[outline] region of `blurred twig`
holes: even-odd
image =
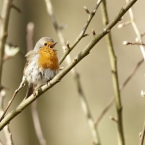
[[[4,0],[3,2],[2,11],[0,17],[0,87],[2,86],[1,82],[2,76],[3,60],[4,56],[4,48],[6,40],[8,34],[7,30],[8,26],[9,18],[11,7],[13,0]]]
[[[136,65],[134,69],[133,67],[133,69],[127,78],[124,82],[120,87],[120,91],[122,91],[127,84],[135,74],[137,70],[138,70],[141,65],[142,63],[143,65],[144,59],[141,59]],[[102,111],[99,116],[98,116],[96,121],[95,122],[95,126],[98,126],[99,123],[102,118],[105,114],[110,108],[113,104],[114,102],[114,98],[113,96],[107,105]]]
[[[80,96],[80,98],[83,108],[83,110],[88,120],[89,125],[92,132],[93,137],[93,141],[95,145],[99,145],[100,144],[99,135],[97,133],[97,129],[95,127],[93,118],[91,113],[87,102],[86,97],[82,88],[81,82],[80,80],[80,76],[77,72],[76,68],[74,67],[71,71],[72,76],[75,78],[75,81],[79,96]],[[58,22],[55,16],[52,5],[50,0],[45,0],[47,8],[48,13],[50,16],[52,21],[57,34],[60,40],[61,44],[61,45],[66,47],[66,49],[63,49],[65,54],[67,52],[66,50],[70,49],[69,42],[67,41],[65,45],[65,40],[61,32],[61,30],[59,26]],[[69,65],[71,62],[71,57],[69,53],[68,52],[66,59],[65,59],[67,64]],[[82,31],[84,31],[81,35],[80,38],[83,37],[83,36],[85,32],[85,30]],[[99,0],[97,4],[98,5],[99,5],[98,3],[102,2]],[[96,10],[97,9],[94,9],[94,15]],[[88,23],[88,26],[91,20],[90,18],[90,20]],[[87,26],[84,28],[87,29]]]
[[[6,144],[9,145],[13,145],[12,133],[11,132],[9,126],[9,124],[7,124],[4,128],[3,130],[6,138]],[[6,93],[5,89],[2,89],[0,92],[0,113],[1,115],[4,111],[3,112],[3,107],[4,105],[3,104]],[[2,144],[2,143],[1,142],[1,144]]]
[[[36,134],[40,145],[47,145],[47,144],[42,131],[39,118],[37,107],[37,100],[35,100],[31,105],[31,110],[33,121]]]
[[[47,144],[42,131],[39,118],[37,107],[37,101],[39,100],[35,100],[31,105],[31,112],[34,126],[37,137],[40,145],[47,145]],[[26,37],[27,43],[27,52],[33,49],[34,45],[33,44],[33,40],[34,28],[34,24],[33,22],[29,22],[27,25],[27,33]]]
[[[143,129],[141,133],[141,134],[140,144],[138,145],[143,145],[144,143],[145,131],[145,123],[144,121]]]
[[[0,145],[4,145],[1,140],[0,141]]]
[[[23,12],[19,9],[21,8],[19,8],[13,4],[10,6],[15,9],[18,13],[22,13]]]
[[[137,0],[131,0],[127,5],[122,8],[121,9],[118,14],[103,30],[103,31],[96,36],[94,36],[93,40],[75,57],[70,64],[66,66],[63,70],[52,79],[49,84],[43,85],[37,92],[36,90],[35,97],[33,94],[28,98],[22,102],[22,103],[18,105],[18,107],[6,115],[4,119],[0,122],[0,130],[9,122],[15,117],[19,114],[30,104],[34,101],[42,94],[59,82],[70,70],[80,62],[83,58],[87,56],[93,47],[109,32],[118,22],[121,18],[128,10]]]
[[[137,42],[142,43],[142,38],[140,37],[142,37],[140,33],[134,18],[134,16],[132,8],[130,8],[129,11],[129,15],[131,20],[130,21],[136,34],[137,38]],[[144,59],[145,59],[145,53],[144,46],[143,45],[139,45],[140,48]],[[126,0],[127,3],[129,3],[129,0]]]

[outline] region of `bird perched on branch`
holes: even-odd
[[[48,83],[49,81],[55,77],[55,76],[59,71],[59,64],[57,55],[56,51],[58,51],[54,48],[57,43],[52,40],[51,38],[47,37],[43,37],[37,42],[34,48],[34,50],[29,51],[26,55],[26,64],[24,70],[24,76],[25,78],[28,83],[28,92],[27,90],[26,98],[28,97],[33,93],[34,89],[39,87],[44,84]]]

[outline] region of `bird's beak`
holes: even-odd
[[[54,46],[59,42],[56,42],[52,45]],[[57,49],[53,48],[53,50],[57,51]]]
[[[55,46],[58,42],[55,42],[54,45]]]

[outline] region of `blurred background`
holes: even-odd
[[[69,73],[56,85],[44,94],[38,100],[38,108],[42,129],[47,142],[50,145],[83,145],[92,145],[92,136],[86,117],[83,112],[81,104],[72,75]],[[43,36],[48,36],[52,38],[57,42],[59,41],[54,29],[50,18],[47,13],[46,8],[45,1],[41,0],[14,0],[14,4],[21,9],[22,13],[18,13],[16,10],[12,9],[11,12],[8,30],[8,36],[7,41],[17,45],[20,47],[22,54],[18,54],[13,58],[5,62],[3,68],[3,75],[2,84],[9,89],[5,99],[5,106],[10,99],[15,89],[17,88],[21,81],[25,60],[24,56],[26,53],[26,27],[29,22],[34,22],[35,26],[34,35],[34,44]],[[94,119],[96,119],[100,113],[107,104],[113,95],[112,80],[110,62],[105,37],[91,50],[93,51],[77,65],[77,69],[81,76],[81,82]],[[141,132],[145,116],[145,101],[140,94],[141,90],[145,90],[144,64],[143,63],[132,79],[121,93],[123,108],[123,120],[126,144],[130,144],[135,145],[139,143],[139,133]],[[91,11],[94,7],[96,3],[96,0],[87,1],[89,0],[52,0],[52,4],[57,18],[60,24],[66,24],[67,28],[62,31],[65,39],[70,41],[70,46],[79,34],[83,27],[88,17],[82,6],[86,6]],[[113,43],[118,60],[118,67],[119,81],[120,85],[123,83],[137,63],[143,57],[138,46],[125,46],[121,43],[126,40],[134,43],[136,36],[131,25],[129,25],[119,30],[116,25],[112,30]],[[29,107],[11,121],[10,127],[15,145],[39,145],[35,132],[29,105]],[[98,128],[102,145],[103,144],[117,144],[117,133],[116,124],[108,118],[111,116],[116,117],[115,105],[114,104],[101,121]],[[93,27],[97,34],[103,29],[101,9],[99,8],[90,25],[86,32],[91,35],[84,37],[71,53],[73,59],[93,38],[91,31]],[[140,32],[144,32],[145,28],[145,19],[144,15],[145,11],[144,7],[145,3],[145,0],[139,0],[133,7],[135,19]],[[110,0],[108,3],[108,14],[111,21],[117,14],[122,6],[126,4],[125,0],[124,1],[116,0]],[[9,110],[14,109],[21,102],[25,95],[26,91],[26,86],[19,93]],[[59,42],[56,47],[58,50],[58,55],[60,59],[63,53],[60,43]],[[130,19],[127,12],[121,22],[125,22]],[[0,138],[5,144],[5,138],[2,130],[0,133]],[[0,11],[2,6],[4,0],[0,0]],[[67,63],[63,63],[61,66],[65,67]]]

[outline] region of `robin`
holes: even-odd
[[[48,37],[42,37],[36,44],[34,48],[34,50],[29,51],[26,55],[26,64],[24,70],[24,74],[25,78],[28,83],[28,90],[25,98],[29,97],[32,93],[33,93],[34,89],[38,88],[44,84],[48,83],[49,81],[55,77],[55,76],[59,71],[59,64],[57,55],[56,51],[58,51],[54,48],[57,43],[58,42],[54,42],[53,39],[52,39]]]

